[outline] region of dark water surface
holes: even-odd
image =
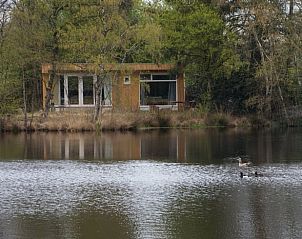
[[[157,238],[255,238],[259,239],[272,238],[302,238],[302,130],[292,129],[274,131],[266,130],[172,130],[164,132],[155,131],[131,133],[75,134],[36,133],[32,134],[0,134],[0,238]],[[253,167],[246,169],[240,169],[236,160],[238,156],[253,162]],[[264,177],[255,177],[239,178],[240,170],[250,176],[257,170]]]

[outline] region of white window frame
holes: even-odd
[[[150,108],[150,106],[148,105],[141,105],[141,83],[156,82],[175,82],[176,84],[176,101],[178,101],[178,87],[177,76],[176,74],[175,80],[170,80],[172,79],[166,80],[153,80],[153,75],[169,75],[169,73],[162,72],[160,73],[142,72],[139,76],[139,80],[141,77],[141,75],[145,75],[150,74],[151,76],[150,80],[140,80],[139,85],[139,99],[140,109],[145,110],[149,110]],[[156,105],[157,107],[162,108],[179,108],[173,104],[171,106],[171,104],[169,105]]]
[[[87,107],[94,107],[95,105],[95,83],[97,79],[97,75],[83,74],[73,74],[70,73],[66,74],[62,74],[64,77],[64,105],[61,105],[61,85],[59,81],[58,88],[58,94],[59,104],[55,105],[55,107],[77,108],[82,107],[80,108]],[[71,77],[78,77],[78,90],[79,104],[69,104],[68,93],[68,78]],[[83,77],[92,77],[93,79],[93,104],[84,104],[83,91],[84,86],[83,81]],[[112,87],[109,87],[110,91],[111,89],[110,96],[110,104],[105,104],[105,106],[110,107],[112,107]]]
[[[124,78],[124,84],[126,85],[130,85],[131,83],[131,79],[130,75],[125,75]],[[128,81],[125,80],[128,78]]]

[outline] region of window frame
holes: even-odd
[[[141,108],[144,108],[149,109],[150,105],[145,105],[141,104],[141,83],[158,82],[175,82],[176,94],[175,100],[177,103],[178,99],[178,87],[177,76],[176,74],[175,79],[163,80],[153,80],[153,75],[171,75],[167,72],[158,72],[154,73],[150,72],[141,72],[139,75],[139,104]],[[159,106],[162,108],[166,108],[164,107],[170,108],[175,106],[175,104],[169,104],[165,105],[157,105],[155,106]],[[150,75],[148,74],[152,75],[150,76],[150,80],[141,80],[141,75]]]
[[[122,78],[124,78],[124,85],[130,85],[131,83],[131,79],[130,75],[126,75]],[[126,81],[126,78],[128,78],[128,81]]]
[[[94,107],[95,105],[95,97],[96,99],[95,90],[95,83],[97,79],[96,75],[82,73],[82,74],[77,73],[75,74],[71,73],[67,73],[65,74],[59,74],[58,89],[57,95],[59,104],[56,104],[55,107],[76,108]],[[69,91],[68,86],[68,78],[71,77],[77,77],[78,79],[78,90],[79,104],[70,104],[69,102],[68,95]],[[84,84],[83,77],[92,77],[93,83],[93,104],[84,104]],[[64,80],[64,104],[61,104],[61,89],[60,76],[63,76]],[[110,101],[111,103],[104,106],[112,107],[112,87],[109,87],[110,91]]]

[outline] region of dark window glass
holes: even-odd
[[[88,104],[93,104],[93,77],[91,76],[84,76],[83,79],[83,102],[85,105]]]
[[[168,105],[175,104],[176,98],[176,82],[144,82],[139,86],[141,87],[140,96],[141,101],[141,105]]]
[[[60,105],[64,105],[64,89],[65,91],[64,84],[64,76],[62,75],[60,75]]]
[[[152,75],[152,80],[163,81],[176,80],[176,76],[174,75],[169,74],[167,75]]]
[[[142,81],[151,80],[151,74],[141,74],[140,77],[141,82]]]
[[[79,103],[79,90],[78,77],[76,76],[72,76],[68,77],[68,94],[69,104],[74,105],[80,104]]]

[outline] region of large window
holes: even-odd
[[[91,76],[83,76],[83,104],[86,105],[90,105],[94,104],[93,93],[93,77]]]
[[[78,105],[79,103],[79,78],[76,76],[69,76],[68,79],[68,100],[70,105]]]
[[[95,76],[79,75],[61,75],[59,78],[59,87],[58,91],[59,105],[64,106],[93,106],[95,103],[95,95],[94,84]],[[102,100],[103,105],[111,105],[111,85],[107,84],[103,88],[101,92]]]
[[[176,79],[175,75],[163,74],[140,74],[140,105],[172,105],[176,104]]]
[[[64,105],[65,91],[64,79],[64,75],[60,75],[60,76],[59,80],[60,78],[59,91],[59,101],[60,103],[58,104],[63,105]]]

